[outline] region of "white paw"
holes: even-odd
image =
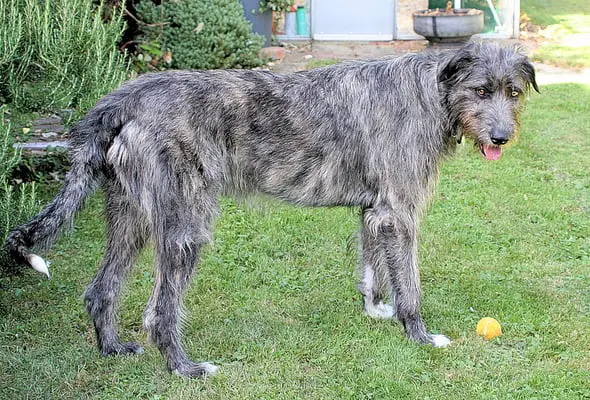
[[[439,348],[443,348],[451,344],[451,340],[447,337],[444,335],[432,335],[433,343],[432,341],[433,346]]]
[[[392,306],[388,304],[384,304],[382,301],[377,304],[365,304],[365,314],[372,318],[383,319],[391,319],[396,315]]]
[[[389,304],[385,304],[387,303],[380,302],[377,306],[382,312],[384,316],[384,318],[392,318],[395,316],[395,312],[394,307]]]
[[[211,363],[207,362],[204,362],[200,365],[204,368],[206,375],[212,376],[214,375],[218,372],[219,368],[219,366],[217,366]]]
[[[208,362],[197,363],[191,362],[187,363],[182,365],[178,368],[171,371],[178,376],[189,378],[202,378],[215,375],[220,367]]]

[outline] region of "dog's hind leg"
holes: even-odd
[[[214,374],[219,368],[207,362],[196,363],[190,360],[182,345],[180,328],[180,321],[182,317],[182,299],[194,269],[198,261],[200,249],[209,239],[208,229],[212,215],[216,209],[212,202],[204,201],[198,198],[190,199],[198,213],[188,211],[189,206],[169,207],[155,236],[156,258],[156,277],[153,291],[144,314],[144,326],[148,332],[151,341],[156,344],[163,356],[170,371],[180,376],[193,377],[201,377]]]
[[[87,310],[94,323],[99,349],[103,355],[122,354],[133,354],[142,353],[143,349],[137,343],[131,342],[124,343],[120,341],[117,331],[116,322],[116,306],[123,282],[141,250],[145,244],[147,234],[145,224],[135,207],[129,203],[119,188],[105,187],[107,226],[107,248],[100,269],[87,289],[84,297]]]
[[[373,235],[373,239],[378,245],[367,247],[365,251],[379,251],[383,253],[373,257],[381,257],[386,264],[389,277],[392,296],[395,301],[395,314],[404,327],[408,338],[422,344],[430,343],[436,347],[443,347],[451,343],[445,335],[434,335],[428,333],[420,315],[421,297],[420,281],[417,260],[417,216],[415,211],[408,209],[395,211],[386,206],[378,206],[363,210],[363,229]]]

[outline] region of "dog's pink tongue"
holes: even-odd
[[[492,160],[494,161],[499,159],[501,155],[502,151],[501,147],[494,146],[488,145],[484,145],[484,153],[487,160]]]

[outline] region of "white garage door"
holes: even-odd
[[[316,40],[348,40],[371,41],[387,41],[393,39],[395,30],[395,0],[313,0],[311,9],[312,37]]]

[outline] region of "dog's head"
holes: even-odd
[[[489,160],[496,160],[501,156],[502,146],[518,136],[519,116],[525,94],[533,88],[538,92],[534,68],[527,58],[515,48],[505,48],[493,43],[471,42],[453,54],[449,54],[441,63],[438,78],[441,92],[444,97],[451,117],[462,133],[473,139],[481,152]]]

